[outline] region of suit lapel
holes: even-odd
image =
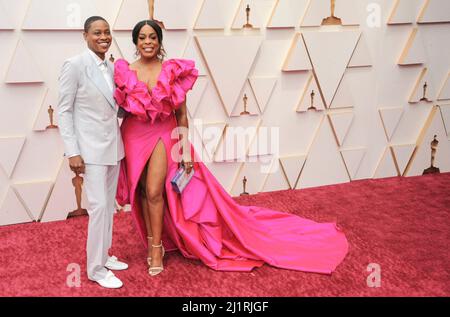
[[[95,63],[94,59],[90,56],[89,52],[86,52],[85,59],[86,70],[86,74],[88,77],[94,84],[98,90],[102,93],[109,103],[111,107],[115,108],[115,103],[113,97],[113,93],[106,82],[102,72]],[[109,69],[109,64],[108,67]]]

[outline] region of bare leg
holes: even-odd
[[[167,170],[167,159],[165,149],[163,142],[159,140],[150,158],[147,172],[146,185],[146,195],[151,225],[151,231],[153,234],[153,245],[157,245],[161,244],[161,239],[163,224],[163,219],[164,197],[163,197],[165,181]],[[154,267],[162,265],[162,248],[152,248],[151,254],[152,260],[150,265]]]
[[[140,194],[141,206],[141,210],[144,220],[147,232],[147,237],[151,237],[153,236],[151,226],[151,221],[148,206],[146,195],[146,182],[148,167],[148,163],[147,163],[141,175],[140,181],[139,182],[138,189]],[[151,245],[152,243],[152,239],[147,238],[148,242],[148,253],[147,257],[151,259],[151,253],[152,249]]]

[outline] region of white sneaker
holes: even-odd
[[[117,257],[113,256],[109,256],[107,261],[105,265],[105,267],[109,269],[110,270],[124,270],[128,268],[128,265],[125,263],[118,260]]]
[[[105,278],[95,281],[100,285],[105,288],[116,289],[122,287],[123,285],[122,281],[116,277],[112,271],[108,270],[107,274],[106,274]]]

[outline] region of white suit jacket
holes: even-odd
[[[64,62],[59,80],[58,122],[59,130],[63,140],[66,157],[81,155],[86,164],[107,165],[116,165],[124,156],[124,150],[117,116],[118,108],[113,97],[113,93],[109,87],[101,71],[89,51],[85,52],[69,59]],[[109,72],[112,76],[114,69],[112,64],[107,60]]]

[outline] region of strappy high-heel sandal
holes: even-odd
[[[150,266],[148,270],[149,275],[154,276],[158,275],[159,274],[164,270],[163,265],[163,259],[165,254],[165,250],[161,242],[159,245],[152,245],[153,248],[162,248],[161,265],[162,266],[156,266],[154,267]]]
[[[151,236],[149,236],[147,237],[148,241],[148,245],[151,245],[153,248],[153,242],[152,244],[153,237]],[[151,264],[151,261],[152,257],[150,256],[147,257],[147,262],[150,268]]]

